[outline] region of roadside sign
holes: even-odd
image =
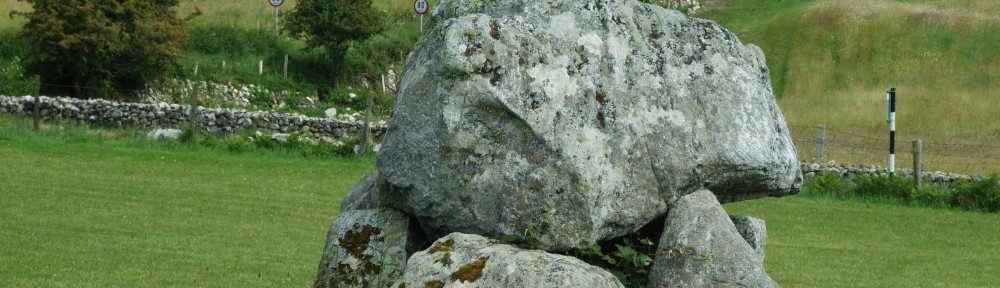
[[[417,14],[422,15],[427,13],[429,9],[429,4],[427,0],[415,0],[414,5],[414,10]],[[274,0],[272,0],[273,3]]]
[[[420,31],[422,34],[423,30],[423,19],[424,15],[428,12],[430,4],[429,4],[427,0],[415,0],[414,5],[413,7],[415,12],[419,15],[420,15]]]
[[[280,6],[284,3],[284,0],[269,0],[270,5],[276,8]]]

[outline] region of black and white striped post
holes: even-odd
[[[886,97],[887,113],[886,115],[889,128],[889,147],[888,170],[889,174],[891,175],[895,173],[895,129],[896,97],[896,88],[890,88],[887,92]]]

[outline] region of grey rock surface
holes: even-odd
[[[444,0],[437,4],[432,18],[437,19],[413,51],[402,74],[398,100],[376,166],[390,185],[391,206],[418,217],[424,224],[444,230],[478,234],[497,238],[516,237],[549,251],[580,248],[631,232],[665,213],[669,205],[680,197],[704,187],[716,192],[724,202],[797,193],[802,178],[784,119],[774,99],[761,49],[741,44],[733,34],[713,22],[685,16],[675,11],[633,1],[523,0]]]
[[[765,258],[766,230],[765,222],[764,220],[748,216],[734,215],[730,215],[730,219],[733,223],[738,232],[747,242],[761,258],[762,260]]]
[[[390,209],[376,209],[374,210],[363,210],[343,211],[333,222],[328,233],[324,252],[320,262],[316,281],[313,287],[387,287],[400,277],[406,265],[408,251],[416,250],[414,240],[410,234],[409,217],[401,212]]]
[[[168,128],[167,129],[161,128],[157,128],[147,133],[147,138],[151,140],[174,140],[178,138],[182,133],[182,131],[178,129],[174,129]]]
[[[375,195],[379,193],[378,190],[384,187],[384,179],[381,178],[377,170],[369,174],[353,187],[340,203],[340,211],[342,212],[346,211],[372,209],[377,208]]]
[[[538,250],[524,250],[477,235],[453,233],[438,240],[429,248],[411,256],[405,274],[391,287],[531,287],[536,288],[561,287],[624,287],[613,275],[599,267],[593,266],[573,257],[548,253]]]
[[[649,287],[779,287],[766,273],[763,267],[763,257],[741,236],[715,196],[710,191],[701,190],[685,196],[667,214],[664,230],[657,248],[657,256],[650,271]]]

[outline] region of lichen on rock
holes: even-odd
[[[724,202],[796,193],[801,183],[801,173],[786,125],[774,98],[761,49],[740,43],[736,36],[712,21],[693,18],[660,7],[627,0],[584,1],[570,0],[505,0],[501,1],[445,0],[438,3],[432,17],[437,19],[409,57],[404,71],[393,116],[376,166],[387,187],[377,201],[417,217],[423,225],[442,231],[480,234],[499,239],[512,237],[552,252],[580,248],[629,233],[663,215],[674,201],[703,187],[712,191]]]

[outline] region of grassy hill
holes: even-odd
[[[716,20],[739,36],[743,42],[756,44],[764,50],[771,72],[773,87],[795,137],[801,158],[811,158],[816,125],[824,124],[835,133],[831,143],[841,147],[827,147],[831,160],[875,164],[884,163],[887,152],[884,94],[888,86],[898,89],[897,125],[900,162],[909,165],[909,141],[916,138],[924,140],[925,160],[930,169],[975,172],[1000,171],[1000,150],[992,145],[1000,136],[1000,121],[996,121],[1000,108],[1000,27],[1000,1],[987,0],[719,0],[710,2],[708,11],[698,16]]]

